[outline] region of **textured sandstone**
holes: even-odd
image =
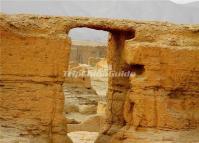
[[[11,128],[19,130],[18,136],[31,140],[33,142],[48,142],[57,143],[70,142],[66,135],[67,130],[63,113],[64,103],[64,99],[62,85],[64,81],[64,76],[63,71],[67,70],[69,59],[69,51],[71,43],[70,39],[67,35],[70,29],[78,27],[86,27],[109,32],[108,53],[107,57],[108,61],[114,71],[131,71],[136,73],[136,77],[109,77],[109,87],[107,95],[107,109],[105,125],[96,142],[111,143],[130,143],[134,141],[142,143],[163,142],[199,142],[199,83],[199,68],[198,64],[199,50],[199,26],[183,25],[178,25],[160,22],[148,22],[125,20],[118,20],[80,17],[57,17],[25,15],[7,15],[1,14],[0,19],[1,41],[0,45],[1,51],[1,56],[0,61],[1,65],[0,100],[0,126],[6,128]]]

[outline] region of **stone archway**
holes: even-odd
[[[103,130],[101,132],[96,142],[100,142],[101,138],[105,138],[102,136],[110,137],[114,134],[122,127],[125,125],[125,121],[123,117],[123,108],[128,90],[130,89],[129,77],[109,77],[108,89],[107,96],[107,108],[106,119]],[[70,31],[74,28],[84,27],[93,29],[98,30],[103,30],[109,32],[108,45],[107,57],[108,63],[111,67],[110,72],[123,72],[129,70],[130,66],[130,65],[127,64],[123,58],[123,50],[125,45],[125,41],[128,40],[132,40],[135,36],[135,32],[133,29],[128,31],[129,30],[116,30],[100,27],[95,27],[95,25],[89,26],[91,25],[85,25],[81,26],[74,27],[68,31]],[[109,141],[108,139],[107,142]]]
[[[125,35],[124,33],[132,28],[124,23],[117,25],[117,21],[105,19],[93,19],[91,23],[90,18],[77,18],[67,17],[63,19],[58,17],[54,17],[53,20],[49,17],[42,17],[38,18],[34,16],[25,16],[21,15],[12,17],[14,16],[1,15],[1,36],[2,57],[1,59],[3,64],[2,67],[3,79],[2,85],[4,96],[1,96],[2,103],[1,106],[1,118],[7,122],[1,122],[1,126],[7,126],[8,123],[10,127],[19,126],[19,135],[23,132],[23,137],[27,138],[27,140],[32,140],[31,137],[25,135],[29,135],[35,138],[33,139],[38,142],[47,142],[62,143],[66,141],[69,141],[66,136],[66,123],[63,114],[64,99],[62,89],[62,84],[64,80],[64,73],[67,69],[67,62],[69,58],[69,51],[71,43],[69,38],[65,35],[69,30],[76,27],[85,27],[103,30],[110,32],[109,49],[110,56],[108,57],[110,64],[113,64],[113,69],[119,70],[123,69],[117,67],[115,56],[122,57],[122,53],[118,54],[115,50],[120,51],[124,45]],[[108,127],[112,124],[113,119],[116,124],[124,120],[122,119],[116,119],[117,115],[111,114],[113,108],[109,103],[110,111],[107,119]],[[110,92],[116,88],[117,81],[110,79]],[[12,105],[14,105],[15,110],[11,113]],[[24,21],[29,25],[28,27],[24,25]],[[110,94],[110,102],[112,99],[112,94]],[[118,46],[119,42],[123,45]],[[14,90],[8,90],[9,87]],[[14,115],[15,120],[12,120]]]
[[[64,79],[64,75],[63,71],[67,70],[67,61],[69,57],[70,40],[66,34],[70,29],[77,27],[85,27],[110,31],[109,50],[108,62],[112,65],[112,70],[120,71],[125,70],[136,70],[144,67],[144,72],[131,79],[129,85],[129,78],[124,78],[114,77],[109,79],[108,108],[106,125],[96,143],[105,142],[111,143],[120,142],[142,142],[150,139],[150,142],[158,141],[159,142],[170,141],[187,143],[188,142],[199,141],[198,134],[199,120],[198,75],[198,61],[197,63],[199,39],[198,26],[183,25],[179,25],[162,22],[144,22],[128,20],[118,20],[94,18],[76,17],[59,17],[24,15],[10,15],[0,14],[1,44],[1,56],[0,60],[1,66],[1,75],[0,86],[1,90],[0,99],[0,124],[2,128],[13,130],[15,134],[11,136],[18,141],[23,140],[35,143],[39,142],[44,143],[71,143],[66,134],[67,128],[63,113],[64,98],[62,90],[62,86]],[[127,40],[135,37],[133,40]],[[132,82],[134,86],[131,89]],[[113,138],[109,141],[111,135]],[[123,98],[127,95],[126,99]]]

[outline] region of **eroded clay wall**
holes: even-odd
[[[199,86],[198,64],[199,58],[199,42],[198,44],[199,36],[199,32],[181,31],[169,32],[163,36],[159,36],[153,35],[142,38],[148,34],[141,30],[139,31],[135,31],[136,35],[134,39],[125,41],[125,45],[121,52],[124,62],[129,66],[129,70],[136,74],[129,78],[130,87],[124,99],[125,103],[123,107],[123,114],[117,115],[124,118],[123,127],[115,134],[112,137],[108,142],[115,143],[119,143],[123,142],[127,143],[134,142],[141,143],[145,142],[149,143],[160,142],[170,142],[174,143],[178,142],[183,143],[193,142],[195,143],[199,142],[199,100],[198,96]],[[120,101],[115,101],[119,106]],[[117,109],[117,106],[113,109]]]
[[[66,140],[66,123],[63,114],[64,97],[62,89],[62,85],[64,78],[64,72],[67,68],[67,64],[68,64],[70,43],[66,38],[64,39],[56,37],[41,37],[37,35],[33,35],[25,36],[21,34],[18,34],[4,27],[0,27],[1,33],[1,42],[0,46],[1,50],[1,80],[0,87],[1,85],[0,108],[0,123],[1,127],[18,129],[16,136],[27,138],[28,141],[36,143],[47,143],[51,142],[56,143],[64,143]]]

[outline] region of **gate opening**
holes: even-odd
[[[75,74],[67,77],[63,86],[65,99],[65,117],[67,118],[67,122],[68,136],[72,139],[73,143],[78,143],[83,142],[90,143],[94,143],[97,137],[105,119],[106,101],[106,96],[108,85],[108,76],[105,74],[108,73],[107,52],[108,32],[99,30],[95,30],[87,28],[75,28],[70,30],[69,35],[71,39],[72,44],[71,45],[70,58],[69,67],[68,71],[72,74]]]

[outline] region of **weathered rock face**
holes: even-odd
[[[158,45],[146,44],[140,45],[136,47],[134,44],[127,44],[125,48],[126,52],[130,53],[127,57],[127,63],[131,64],[131,70],[137,72],[136,76],[130,78],[130,83],[132,86],[126,96],[124,108],[125,127],[121,129],[121,131],[114,136],[111,142],[121,142],[122,139],[125,142],[132,142],[136,141],[141,143],[145,141],[148,142],[160,141],[183,142],[185,143],[190,142],[199,142],[199,136],[198,138],[199,116],[198,107],[199,100],[197,91],[199,90],[198,83],[198,71],[197,67],[198,55],[199,53],[197,48],[183,47],[162,46]],[[121,139],[122,135],[126,138]]]
[[[109,41],[108,61],[112,66],[113,70],[118,71],[130,71],[136,74],[136,76],[126,78],[117,77],[109,78],[108,106],[107,119],[107,125],[101,135],[96,142],[118,143],[123,142],[127,143],[134,142],[162,142],[166,141],[177,142],[199,142],[199,129],[198,96],[198,78],[199,80],[198,71],[199,41],[199,33],[190,29],[174,26],[163,26],[161,30],[159,27],[155,28],[151,24],[149,28],[135,29],[135,36],[132,41],[126,34],[121,35],[112,33],[111,37]],[[111,140],[109,136],[112,136]]]
[[[63,115],[64,97],[61,84],[64,79],[63,71],[67,70],[67,63],[66,61],[69,57],[69,43],[67,39],[59,38],[52,36],[43,36],[31,33],[29,34],[23,32],[22,27],[17,28],[18,24],[10,24],[15,21],[11,19],[11,23],[7,21],[1,15],[1,22],[0,26],[1,34],[1,80],[0,113],[0,124],[2,127],[13,128],[17,128],[19,131],[19,136],[25,137],[34,142],[52,142],[61,143],[66,142],[67,139],[65,135],[66,132],[65,119]],[[25,22],[24,28],[28,28]]]
[[[126,95],[123,113],[124,121],[124,127],[119,132],[115,134],[109,142],[114,143],[121,142],[128,143],[133,142],[144,143],[142,142],[153,143],[154,141],[161,142],[179,142],[183,143],[194,142],[199,142],[199,100],[198,96],[199,86],[198,87],[199,78],[198,74],[199,48],[198,42],[199,38],[199,32],[183,31],[184,35],[182,35],[175,30],[175,33],[170,31],[171,33],[163,38],[161,36],[156,39],[148,41],[148,38],[143,39],[144,41],[140,41],[140,37],[135,37],[133,41],[130,40],[125,42],[124,48],[122,52],[124,56],[124,60],[128,65],[128,70],[132,71],[136,75],[129,78],[129,88]]]
[[[196,49],[190,49],[190,47],[176,47],[174,48],[167,46],[161,48],[157,45],[152,45],[140,45],[139,47],[133,48],[130,55],[131,59],[128,59],[128,63],[132,64],[132,70],[136,72],[137,70],[141,71],[136,76],[130,79],[130,81],[133,87],[129,92],[127,97],[126,112],[125,110],[126,117],[126,121],[136,127],[153,127],[169,129],[177,129],[175,130],[184,129],[197,128],[199,125],[199,119],[198,112],[199,104],[198,93],[199,87],[197,86],[199,77],[198,74],[197,63],[199,54]],[[133,59],[137,54],[140,58]],[[129,53],[131,49],[126,49]],[[133,112],[129,112],[130,108]],[[153,61],[155,57],[156,61]]]
[[[112,65],[112,71],[131,71],[136,73],[136,77],[109,77],[109,85],[107,96],[107,109],[105,125],[96,142],[119,143],[130,143],[134,141],[142,143],[163,142],[199,142],[199,88],[198,86],[199,78],[198,74],[199,70],[198,64],[199,50],[199,26],[193,26],[179,25],[157,22],[143,22],[127,20],[98,19],[92,18],[66,17],[56,17],[16,15],[10,16],[0,15],[1,45],[1,56],[0,60],[1,66],[0,121],[1,127],[6,128],[11,128],[19,130],[18,136],[31,140],[33,142],[50,142],[57,143],[70,142],[66,135],[66,130],[63,112],[64,100],[62,85],[64,81],[64,71],[66,70],[69,57],[70,39],[66,37],[70,29],[78,27],[85,27],[102,30],[109,31],[108,56],[108,64]]]

